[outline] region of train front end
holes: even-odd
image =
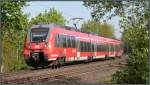
[[[26,38],[26,40],[24,48],[24,52],[23,52],[26,63],[31,66],[36,68],[39,67],[43,67],[47,65],[48,65],[48,52],[51,52],[48,50],[50,50],[48,41],[50,36],[50,29],[48,27],[44,27],[36,26],[38,27],[34,27],[28,30]]]

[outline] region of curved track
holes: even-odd
[[[80,81],[80,77],[85,75],[89,75],[90,73],[103,72],[111,70],[114,68],[123,67],[121,66],[125,67],[124,66],[123,64],[127,62],[126,61],[127,57],[125,56],[121,58],[118,58],[105,61],[101,61],[91,62],[87,64],[80,64],[64,66],[60,68],[54,69],[49,68],[45,69],[33,70],[22,71],[22,72],[12,74],[8,74],[4,75],[3,80],[2,78],[2,83],[49,83],[58,82],[69,83],[69,79],[73,79],[75,83],[79,83]],[[89,79],[84,79],[87,80]]]

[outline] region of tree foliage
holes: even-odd
[[[101,21],[99,20],[105,16],[103,15],[108,15],[107,19],[108,18],[109,19],[114,16],[119,16],[120,18],[120,28],[124,30],[123,32],[122,39],[127,46],[129,47],[130,51],[128,54],[129,57],[128,62],[128,68],[124,69],[124,71],[119,71],[113,75],[112,83],[148,83],[148,31],[147,27],[148,15],[149,10],[148,7],[148,1],[144,0],[130,1],[104,1],[90,0],[86,0],[88,1],[84,1],[84,5],[92,10],[92,13],[91,13],[94,20],[99,21]]]
[[[134,84],[138,83],[138,84],[140,83],[145,84],[143,83],[148,83],[148,70],[149,72],[148,67],[148,33],[147,28],[143,27],[137,27],[139,28],[134,29],[136,28],[131,28],[124,34],[124,38],[129,46],[130,46],[130,50],[131,49],[129,53],[128,54],[129,57],[128,62],[128,68],[127,68],[123,71],[119,71],[115,74],[113,76],[112,83],[134,83]]]
[[[52,23],[63,25],[65,25],[66,20],[64,18],[60,12],[53,8],[49,9],[50,10],[43,12],[45,13],[40,13],[39,15],[34,18],[33,17],[30,23],[31,25],[35,24],[33,25],[41,23],[47,24]]]
[[[31,67],[27,66],[24,60],[23,55],[23,50],[25,38],[26,30],[28,28],[32,25],[37,24],[40,22],[45,23],[55,23],[63,25],[65,24],[65,20],[61,13],[54,9],[50,9],[49,11],[45,11],[44,13],[41,13],[37,16],[30,21],[32,22],[29,22],[27,14],[24,14],[21,10],[22,7],[27,5],[25,0],[11,1],[13,0],[7,0],[0,3],[1,5],[2,10],[1,14],[2,26],[2,40],[3,38],[2,45],[3,50],[2,48],[3,63],[2,61],[3,68],[3,72],[8,72],[13,71],[30,68]]]
[[[4,68],[3,71],[7,72],[8,71],[12,71],[14,70],[26,68],[26,65],[23,59],[22,53],[23,49],[22,51],[24,40],[25,34],[25,30],[28,24],[28,22],[27,15],[22,13],[21,9],[22,7],[26,5],[26,4],[25,0],[15,1],[10,0],[6,0],[1,3],[1,10],[2,10],[1,14],[1,18],[2,22],[1,21],[2,33],[2,40],[3,38],[2,45],[3,60],[2,64]]]
[[[92,33],[98,34],[98,35],[111,38],[115,38],[114,35],[113,27],[111,25],[104,23],[106,24],[99,23],[101,22],[97,22],[93,20],[89,21],[91,20],[88,21],[83,23],[81,29],[81,31]]]

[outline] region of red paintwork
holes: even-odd
[[[90,34],[83,33],[69,30],[63,29],[57,27],[53,29],[51,29],[50,34],[50,39],[49,37],[47,45],[46,42],[42,42],[38,44],[34,43],[32,43],[28,44],[27,42],[27,38],[26,36],[26,40],[24,48],[24,52],[23,52],[25,59],[29,58],[30,56],[30,52],[44,52],[44,56],[45,54],[48,58],[48,59],[61,57],[63,56],[67,58],[73,57],[73,58],[77,57],[77,48],[56,48],[54,43],[55,43],[55,35],[58,34],[64,34],[73,36],[77,37],[88,38],[86,39],[79,39],[80,41],[93,42],[102,43],[115,45],[123,43],[121,41],[112,39],[106,38],[103,37]],[[123,53],[123,49],[119,50],[121,51],[111,52],[96,52],[97,56],[105,55],[109,56],[113,55],[117,56],[121,56]],[[87,56],[94,56],[94,52],[80,52],[80,56],[82,57]],[[51,56],[54,55],[56,56]]]

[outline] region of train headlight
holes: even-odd
[[[28,44],[28,48],[30,49],[30,44]]]
[[[52,47],[48,44],[47,47],[50,48]]]
[[[51,47],[48,43],[47,41],[46,43],[46,47],[51,48]]]

